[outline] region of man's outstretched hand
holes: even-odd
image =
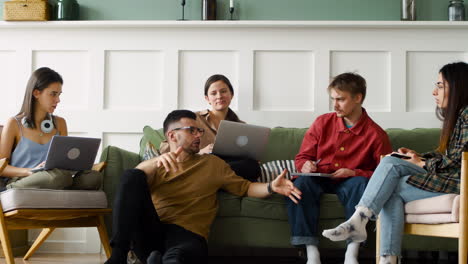
[[[271,182],[271,185],[272,191],[290,198],[293,202],[297,204],[300,199],[302,194],[300,190],[294,186],[293,182],[286,178],[287,170],[288,169],[284,169],[282,173],[278,175],[276,179]]]

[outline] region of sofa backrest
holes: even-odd
[[[406,147],[414,150],[421,153],[432,151],[436,149],[439,143],[440,133],[441,129],[437,128],[416,128],[411,130],[393,128],[389,129],[386,129],[386,131],[389,136],[393,151],[401,147]]]
[[[300,148],[304,135],[308,128],[288,128],[276,127],[271,130],[269,141],[262,162],[266,162],[276,160],[290,160],[294,159]],[[392,128],[386,130],[391,142],[393,151],[401,147],[406,147],[414,150],[420,153],[431,151],[437,147],[440,135],[440,128],[418,128],[410,130],[404,129]],[[164,135],[161,129],[155,130],[148,126],[144,127],[144,135],[140,143],[140,156],[141,156],[147,142],[151,142],[154,146],[158,148],[161,141],[164,140]]]
[[[308,128],[286,128],[278,127],[276,128],[272,128],[270,134],[269,141],[262,160],[262,162],[266,162],[276,160],[290,160],[294,159],[297,154],[302,143],[303,137]]]
[[[270,138],[264,158],[262,162],[277,160],[290,160],[294,159],[300,148],[304,135],[308,128],[273,128],[270,134]],[[431,151],[437,147],[440,135],[440,128],[417,128],[412,130],[402,129],[387,129],[386,131],[389,136],[390,141],[392,145],[392,149],[396,150],[401,147],[406,147],[414,150],[420,153]]]

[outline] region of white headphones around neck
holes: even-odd
[[[46,119],[41,122],[40,128],[43,133],[51,133],[55,127],[54,126],[53,118],[52,114],[48,113],[49,119]],[[27,117],[23,117],[21,121],[22,125],[27,128],[32,128],[32,127],[26,118]]]

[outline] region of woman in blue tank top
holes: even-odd
[[[58,73],[49,68],[43,67],[34,71],[28,82],[21,110],[17,115],[8,120],[2,132],[0,144],[0,158],[8,158],[10,162],[1,174],[0,184],[4,184],[7,188],[32,188],[55,189],[98,189],[101,184],[101,176],[98,172],[88,171],[74,171],[55,169],[33,173],[31,169],[43,166],[51,140],[54,135],[68,136],[66,122],[64,118],[52,115],[60,102],[60,96],[62,92],[63,79]]]

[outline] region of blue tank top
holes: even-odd
[[[21,168],[32,168],[36,166],[41,162],[45,161],[47,154],[49,146],[50,146],[51,140],[45,144],[40,144],[33,141],[23,136],[22,125],[17,118],[16,120],[20,129],[21,137],[19,142],[11,155],[10,161],[10,165]],[[57,132],[58,135],[58,129]]]

